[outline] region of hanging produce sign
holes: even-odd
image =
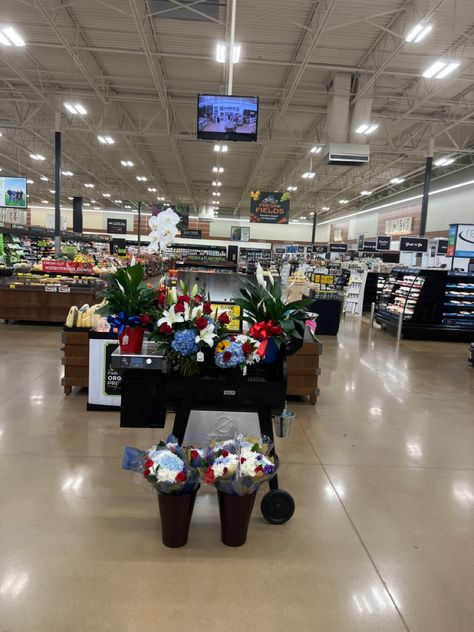
[[[451,224],[448,233],[448,244],[446,256],[451,257],[470,258],[474,258],[474,224]]]
[[[375,252],[376,250],[376,241],[364,241],[363,251],[368,252]]]
[[[260,223],[289,224],[290,194],[286,192],[269,192],[253,191],[251,194],[250,217],[250,222]]]
[[[114,234],[126,234],[127,230],[127,223],[126,219],[113,218],[107,217],[107,232]]]
[[[428,246],[428,239],[424,238],[401,237],[400,242],[400,251],[411,252],[427,252]]]
[[[391,242],[391,237],[389,236],[377,236],[377,241],[376,250],[380,251],[383,250],[390,250]]]
[[[334,243],[330,243],[329,246],[329,251],[332,252],[347,252],[348,248],[348,244]]]
[[[404,217],[400,218],[390,219],[385,221],[385,234],[387,235],[398,234],[396,235],[404,234],[408,234],[412,232],[413,217]]]
[[[27,208],[27,183],[26,178],[16,177],[0,177],[0,206],[15,208]]]
[[[201,239],[201,230],[193,229],[182,229],[181,232],[181,237],[184,238],[188,238]]]
[[[364,234],[359,234],[358,239],[357,250],[360,251],[364,249]]]
[[[446,255],[448,246],[448,240],[442,239],[440,239],[437,244],[437,249],[436,254],[439,255]]]
[[[64,260],[52,260],[44,259],[42,262],[42,271],[46,273],[57,273],[61,274],[65,273],[76,274],[93,274],[93,265],[88,263],[78,263]]]
[[[327,252],[328,246],[325,242],[324,244],[313,244],[312,249],[314,254],[315,253],[323,254]]]

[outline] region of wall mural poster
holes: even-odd
[[[285,224],[289,224],[290,193],[286,192],[275,192],[251,191],[250,218],[250,222],[257,223],[264,223]]]
[[[18,208],[27,208],[27,183],[25,178],[15,177],[0,177],[0,206]]]

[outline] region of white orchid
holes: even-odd
[[[203,329],[199,331],[197,337],[196,335],[195,341],[197,344],[201,342],[205,342],[208,346],[212,347],[214,344],[214,338],[217,338],[217,334],[214,333],[214,324],[210,324]]]
[[[158,228],[159,224],[158,216],[151,216],[148,221],[148,223],[149,227],[153,230],[155,230]]]
[[[163,324],[167,324],[171,327],[176,323],[184,323],[184,317],[183,313],[175,313],[173,305],[169,310],[163,310],[163,316],[158,320],[157,325],[158,327]]]
[[[177,226],[180,220],[178,213],[177,215],[170,207],[163,211],[157,216],[161,226]]]

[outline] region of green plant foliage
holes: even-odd
[[[156,288],[148,288],[144,280],[144,270],[140,263],[136,265],[118,270],[110,276],[110,285],[104,290],[103,295],[107,302],[105,306],[97,312],[103,315],[117,315],[124,312],[127,317],[138,316],[145,314],[154,314],[155,310]]]

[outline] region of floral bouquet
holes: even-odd
[[[151,231],[148,237],[149,241],[148,252],[152,254],[162,251],[175,239],[178,233],[178,226],[180,219],[178,214],[170,207],[151,217],[148,222]]]
[[[157,294],[157,308],[158,312],[157,327],[153,336],[165,350],[165,368],[170,368],[185,376],[195,375],[199,372],[198,362],[204,360],[204,350],[212,348],[219,337],[224,334],[226,325],[231,321],[226,311],[212,313],[211,305],[198,290],[197,284],[193,287],[191,293],[185,284],[181,281],[180,285],[181,291],[179,295],[175,287]]]
[[[266,437],[261,441],[239,435],[235,439],[224,442],[217,442],[210,445],[204,458],[205,467],[199,467],[200,474],[204,483],[214,485],[217,490],[227,494],[243,496],[257,491],[261,484],[271,479],[276,473],[278,465],[274,457],[269,455],[273,445]]]
[[[199,485],[198,469],[191,465],[188,451],[179,445],[176,438],[170,435],[165,442],[161,441],[157,446],[147,451],[129,447],[125,448],[124,456],[122,464],[122,468],[138,471],[143,475],[159,494],[185,495],[194,492]]]
[[[215,349],[215,364],[220,368],[227,368],[240,367],[246,374],[246,367],[260,361],[261,357],[259,353],[260,343],[249,335],[241,334],[227,337],[218,342]]]

